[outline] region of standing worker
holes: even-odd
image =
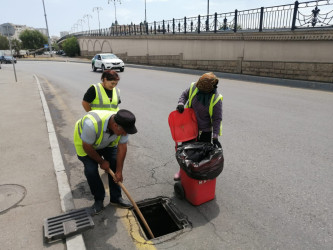
[[[123,182],[122,170],[127,151],[128,134],[135,134],[137,131],[135,124],[136,119],[133,113],[124,109],[117,112],[105,110],[97,110],[89,112],[76,122],[74,133],[74,142],[78,158],[84,165],[84,172],[88,182],[90,189],[95,201],[92,209],[94,214],[100,213],[104,207],[103,203],[105,196],[105,190],[98,171],[98,166],[107,172],[110,168],[115,174],[115,179],[108,173],[108,178],[110,197],[110,203],[127,209],[131,204],[122,198],[121,189],[117,182]]]
[[[121,103],[120,94],[120,90],[116,87],[120,79],[116,71],[112,70],[107,70],[102,73],[101,79],[102,83],[92,84],[85,94],[83,98],[82,105],[86,112],[93,110],[105,110],[118,111],[119,109],[118,105]]]
[[[217,92],[217,86],[219,81],[217,77],[211,72],[202,75],[197,82],[191,83],[190,87],[183,92],[180,97],[178,102],[177,111],[183,114],[184,108],[185,103],[187,108],[193,108],[197,119],[199,132],[197,140],[203,142],[208,142],[212,143],[221,149],[222,147],[217,137],[222,135],[222,104],[223,96]],[[174,180],[179,180],[180,178],[179,172],[174,175]]]

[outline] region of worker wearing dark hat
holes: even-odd
[[[91,192],[94,197],[95,202],[92,207],[94,215],[102,211],[104,207],[103,203],[105,195],[105,190],[98,171],[98,166],[102,169],[108,172],[109,168],[115,173],[115,179],[108,173],[108,178],[110,194],[110,203],[116,205],[127,208],[131,206],[129,202],[123,199],[121,193],[121,189],[117,183],[123,181],[123,177],[122,173],[124,161],[127,150],[128,134],[135,134],[137,131],[135,124],[136,119],[133,113],[124,109],[117,112],[112,111],[100,110],[91,111],[76,122],[74,133],[74,142],[78,158],[84,163],[84,172],[88,182]]]
[[[202,75],[197,82],[191,83],[191,86],[182,93],[179,99],[177,109],[181,114],[184,110],[184,107],[193,108],[196,116],[199,130],[198,141],[214,143],[213,144],[220,148],[222,147],[217,137],[222,135],[222,104],[223,96],[217,92],[217,88],[219,80],[211,71]],[[179,173],[176,173],[174,177],[175,181],[180,179]]]

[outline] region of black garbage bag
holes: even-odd
[[[210,143],[202,142],[194,142],[185,144],[178,147],[176,153],[176,158],[180,166],[186,173],[190,177],[194,179],[201,180],[206,180],[215,178],[222,172],[224,164],[223,150],[214,146]]]

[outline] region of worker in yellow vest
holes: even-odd
[[[199,132],[197,140],[203,142],[209,142],[220,148],[222,147],[217,137],[222,135],[222,104],[223,96],[217,92],[217,88],[219,80],[211,71],[202,75],[197,82],[191,83],[190,87],[185,90],[181,95],[179,99],[177,107],[177,111],[181,113],[184,111],[184,107],[191,108],[194,110],[197,120]],[[174,180],[179,180],[180,178],[179,173],[175,173]]]
[[[90,87],[86,92],[83,98],[82,105],[86,112],[93,110],[103,110],[118,111],[119,109],[118,105],[121,103],[120,94],[120,90],[116,87],[120,79],[116,71],[112,70],[107,70],[102,73],[101,79],[101,83],[94,84],[90,86]]]
[[[92,214],[98,214],[103,210],[104,206],[103,202],[105,197],[105,190],[98,171],[98,166],[102,169],[108,172],[109,168],[115,173],[115,179],[108,173],[108,178],[110,197],[110,203],[127,209],[131,204],[122,198],[121,189],[117,183],[123,181],[123,177],[122,173],[124,161],[127,151],[128,135],[138,133],[135,124],[136,119],[133,113],[127,110],[122,109],[117,112],[105,110],[95,110],[88,113],[76,122],[74,133],[74,142],[76,151],[78,158],[84,165],[84,173],[87,179],[90,189],[95,201],[92,207]]]

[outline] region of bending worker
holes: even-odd
[[[222,135],[222,104],[223,96],[217,92],[217,88],[219,80],[211,71],[202,75],[197,82],[191,83],[190,87],[183,92],[180,97],[178,102],[177,111],[181,113],[184,111],[184,104],[188,108],[193,108],[197,119],[199,132],[197,140],[203,142],[209,142],[215,145],[220,148],[222,147],[217,137]],[[179,173],[176,173],[174,177],[175,181],[180,179]]]
[[[110,203],[122,207],[127,208],[131,206],[129,202],[123,199],[121,193],[121,189],[117,182],[123,182],[122,170],[127,151],[128,134],[135,134],[137,131],[135,124],[136,119],[133,113],[124,109],[117,112],[102,110],[91,111],[76,122],[74,133],[74,142],[78,158],[84,165],[84,172],[88,182],[90,189],[95,201],[92,207],[94,215],[102,211],[104,207],[103,203],[105,195],[105,190],[98,171],[98,166],[107,172],[110,168],[115,174],[115,179],[108,173],[108,179],[110,195]]]
[[[120,94],[120,90],[116,87],[120,79],[116,71],[112,70],[107,70],[102,73],[101,79],[102,83],[93,84],[86,92],[83,98],[82,105],[86,112],[93,110],[105,110],[118,111],[119,109],[118,105],[121,103]]]

